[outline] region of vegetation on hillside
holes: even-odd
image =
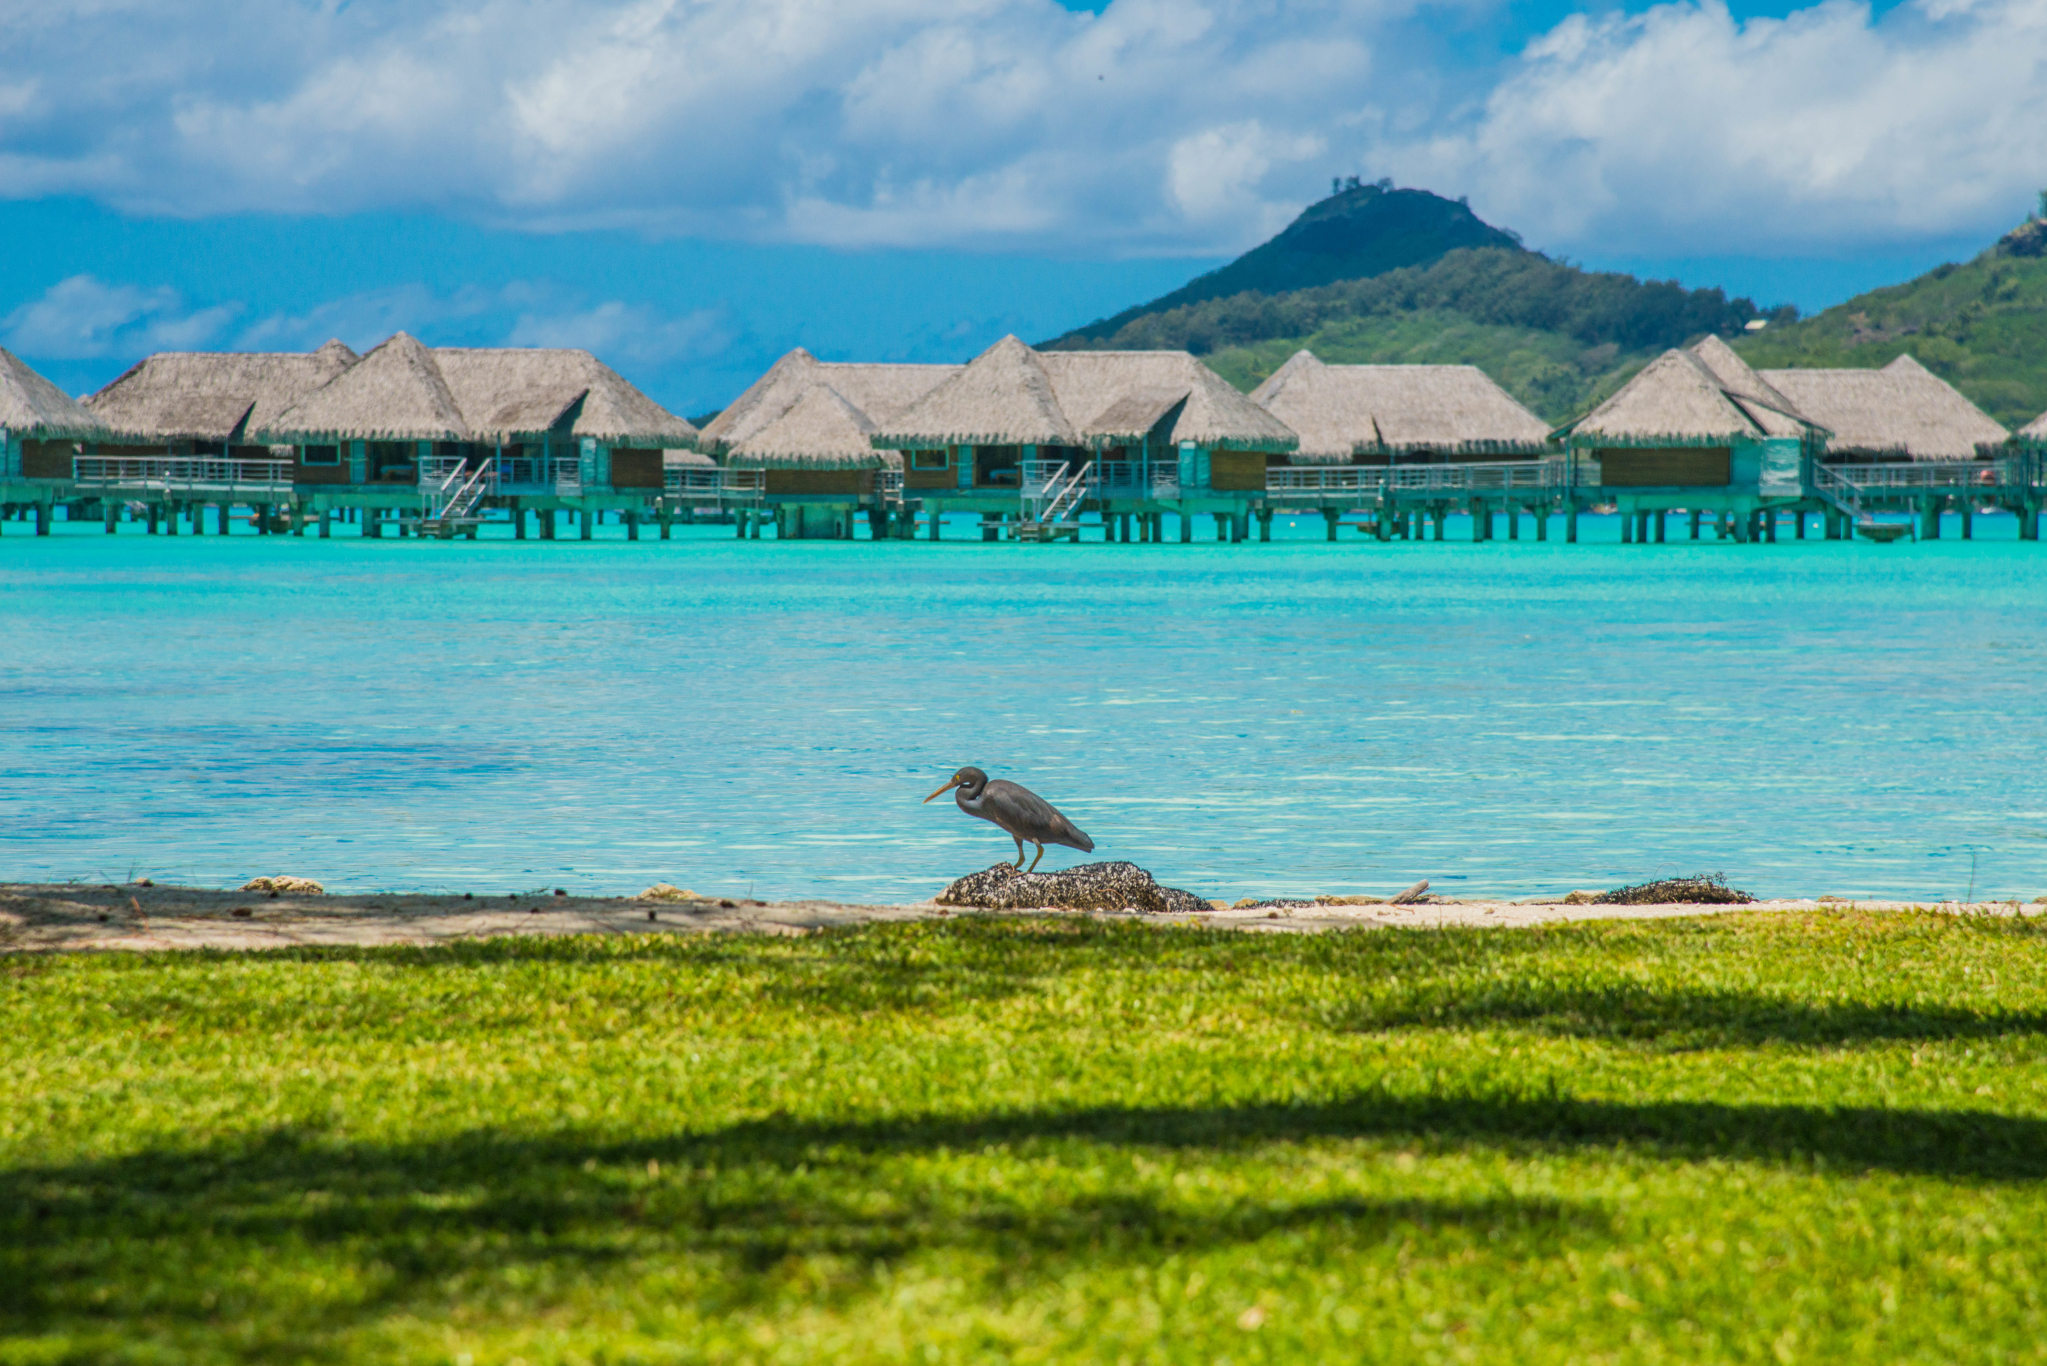
[[[1463,200],[1452,201],[1421,189],[1395,189],[1390,181],[1362,185],[1354,178],[1329,197],[1310,206],[1281,233],[1227,265],[1160,298],[1071,332],[1050,346],[1075,346],[1110,338],[1142,316],[1250,291],[1271,294],[1382,274],[1389,270],[1433,261],[1456,249],[1482,247],[1520,251],[1519,238],[1480,220]]]
[[[2016,429],[2047,410],[2047,259],[2039,251],[2047,232],[2031,222],[1965,264],[1945,264],[1907,283],[1871,291],[1802,321],[1746,338],[1736,346],[1747,361],[1760,368],[1805,367],[1879,367],[1905,352],[1948,381],[2000,423]]]
[[[1306,346],[1327,362],[1477,364],[1543,417],[1560,422],[1601,397],[1656,352],[1713,333],[1738,336],[1752,318],[1795,318],[1789,307],[1765,316],[1748,298],[1728,299],[1721,289],[1687,290],[1675,282],[1645,282],[1621,273],[1590,272],[1519,249],[1479,248],[1452,251],[1430,264],[1282,294],[1245,293],[1183,306],[1135,319],[1105,338],[1063,340],[1055,345],[1101,349],[1182,348],[1204,356],[1235,384],[1254,386],[1295,350]]]
[[[2047,1002],[2047,924],[2038,918],[1866,914],[1846,910],[1511,931],[1378,931],[1298,937],[1068,920],[974,918],[809,935],[505,940],[417,949],[12,957],[0,999],[0,1360],[48,1362],[1107,1361],[2037,1361],[2047,1335]]]

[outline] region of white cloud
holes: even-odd
[[[255,0],[167,0],[162,4],[0,8],[0,41],[15,68],[40,74],[0,127],[0,195],[84,194],[143,213],[429,211],[542,229],[591,225],[846,245],[915,244],[1182,251],[1242,245],[1334,172],[1363,169],[1348,150],[1302,174],[1283,148],[1314,144],[1331,112],[1352,107],[1373,71],[1374,44],[1417,0],[1117,0],[1101,15],[1069,12],[1050,0],[362,0],[349,4],[277,5]],[[1197,222],[1172,197],[1173,149],[1194,134],[1249,122],[1266,131],[1265,149],[1235,165],[1233,205],[1207,200]]]
[[[0,319],[0,332],[13,350],[42,357],[75,359],[201,348],[218,336],[239,310],[237,305],[226,304],[195,310],[185,308],[179,294],[167,287],[145,289],[131,285],[109,285],[88,274],[64,279]]]
[[[697,310],[679,318],[664,318],[651,309],[614,300],[585,309],[562,313],[520,313],[504,343],[510,346],[579,347],[616,362],[652,366],[715,355],[733,339],[716,310]]]
[[[0,6],[0,45],[14,74],[0,88],[0,197],[81,194],[141,213],[424,211],[543,231],[594,226],[857,247],[938,245],[1105,254],[1230,252],[1265,236],[1339,173],[1385,174],[1457,195],[1541,245],[1577,252],[1806,251],[1992,230],[2017,215],[2046,177],[2047,0],[1917,0],[1874,20],[1864,5],[1829,0],[1781,18],[1736,22],[1713,0],[1566,21],[1496,73],[1480,58],[1447,70],[1444,9],[1500,13],[1498,0],[1114,0],[1101,15],[1072,14],[1049,0],[164,0],[76,0],[69,4]]]
[[[1832,0],[1778,19],[1737,20],[1711,1],[1657,6],[1637,16],[1572,17],[1528,49],[1467,131],[1412,141],[1389,160],[1408,179],[1466,184],[1480,213],[1521,229],[1530,239],[1580,250],[1751,253],[1840,250],[1944,235],[1992,232],[2016,219],[2047,178],[2047,7],[2039,0],[1922,0],[1874,20],[1865,4]]]

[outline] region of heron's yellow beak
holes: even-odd
[[[923,800],[925,804],[939,796],[961,785],[961,779],[955,777]]]

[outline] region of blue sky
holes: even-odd
[[[587,345],[678,412],[719,407],[783,350],[801,343],[830,358],[961,359],[1008,331],[1036,340],[1161,293],[1265,238],[1346,173],[1468,196],[1477,212],[1556,256],[1815,308],[1979,249],[2024,214],[2047,179],[2047,0],[1918,0],[1905,4],[1582,6],[1478,0],[1123,0],[1067,7],[1038,0],[46,0],[0,9],[0,340],[73,393],[98,387],[151,349],[311,347],[333,335],[363,348],[402,326],[432,343]]]

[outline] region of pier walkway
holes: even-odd
[[[2022,540],[2038,540],[2047,491],[2047,463],[2036,450],[2016,449],[1995,458],[1962,462],[1824,463],[1807,458],[1792,477],[1772,485],[1608,483],[1600,462],[1576,452],[1532,460],[1388,465],[1273,465],[1235,480],[1246,488],[1188,481],[1182,464],[1082,459],[1021,461],[1006,485],[957,489],[906,488],[901,471],[869,471],[858,492],[775,492],[765,470],[694,466],[667,468],[657,489],[588,489],[576,458],[422,460],[416,482],[348,492],[300,482],[293,459],[77,455],[68,478],[9,483],[0,501],[46,534],[54,505],[67,505],[71,520],[147,520],[151,533],[225,529],[230,509],[246,506],[262,532],[329,535],[334,516],[361,520],[363,535],[471,536],[486,520],[509,518],[522,539],[533,511],[543,540],[557,537],[563,512],[588,540],[596,516],[613,512],[635,540],[649,523],[666,539],[673,523],[709,516],[753,540],[769,525],[781,536],[815,535],[820,511],[831,536],[850,540],[863,517],[873,539],[939,538],[946,514],[978,514],[980,540],[1078,540],[1084,525],[1111,541],[1161,542],[1171,524],[1181,542],[1193,541],[1211,518],[1218,541],[1270,540],[1274,514],[1320,513],[1331,541],[1347,526],[1376,541],[1443,539],[1450,516],[1468,517],[1471,540],[1548,538],[1560,518],[1562,539],[1575,542],[1581,512],[1620,512],[1625,542],[1656,543],[1705,535],[1745,542],[1773,542],[1787,523],[1799,539],[1817,514],[1825,538],[1937,539],[1944,514],[1956,514],[1965,540],[1979,511],[2016,514]]]

